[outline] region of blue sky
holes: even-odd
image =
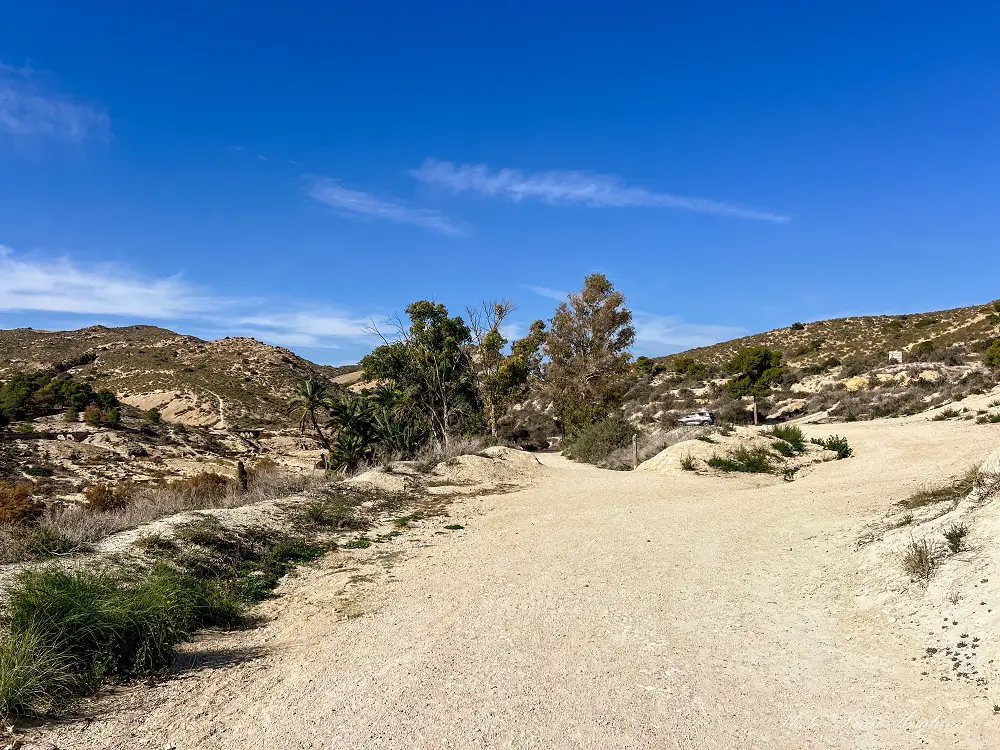
[[[639,325],[636,353],[654,355],[806,320],[850,314],[919,311],[985,302],[1000,295],[1000,2],[684,3],[331,3],[51,2],[0,4],[0,327],[69,328],[92,324],[150,323],[205,337],[249,334],[326,363],[354,362],[373,344],[362,328],[418,298],[437,298],[455,311],[499,295],[516,300],[515,330],[552,313],[557,298],[601,270],[626,293]]]

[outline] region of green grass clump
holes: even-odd
[[[776,425],[770,430],[769,434],[779,440],[783,441],[791,447],[795,452],[800,453],[805,451],[806,447],[805,437],[800,427],[788,425]]]
[[[175,646],[201,627],[237,625],[241,620],[241,606],[225,589],[160,565],[136,581],[115,574],[53,569],[22,572],[10,589],[0,660],[7,666],[0,681],[0,715],[11,716],[38,713],[70,695],[88,693],[106,679],[150,675],[168,667],[173,660]]]
[[[29,629],[15,637],[7,637],[0,642],[0,721],[6,723],[17,716],[47,712],[77,692],[79,681],[73,671],[69,659],[44,642],[38,633]]]
[[[694,471],[696,468],[696,460],[690,453],[686,453],[680,460],[680,465],[682,470],[689,471]]]
[[[344,544],[344,547],[348,549],[364,549],[370,547],[373,542],[371,539],[361,536]]]
[[[790,444],[782,440],[777,440],[772,443],[772,446],[777,453],[786,458],[790,458],[795,455],[795,450]]]
[[[765,448],[756,448],[750,449],[741,446],[734,449],[725,456],[712,456],[707,462],[709,466],[727,472],[760,473],[769,473],[773,471],[772,454]]]

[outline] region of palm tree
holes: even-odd
[[[317,412],[329,412],[333,405],[326,382],[309,377],[296,386],[295,395],[289,400],[287,414],[300,417],[299,427],[303,434],[308,420],[309,420],[323,445],[329,449],[329,442],[320,427],[317,418]]]

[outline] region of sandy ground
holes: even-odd
[[[792,483],[746,478],[604,471],[545,454],[537,482],[514,493],[456,500],[450,518],[425,521],[384,549],[332,555],[282,585],[282,596],[260,606],[261,626],[239,633],[211,634],[186,648],[173,678],[101,698],[85,708],[89,715],[36,731],[28,747],[91,748],[601,748],[996,748],[1000,736],[999,691],[921,674],[922,635],[867,602],[873,579],[858,562],[857,536],[896,501],[929,480],[952,476],[999,447],[997,426],[913,419],[806,427],[809,436],[847,435],[857,457],[813,466]],[[466,529],[441,533],[445,523],[461,523]]]

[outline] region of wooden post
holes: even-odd
[[[633,470],[636,470],[638,465],[638,457],[637,436],[635,433],[633,436]]]

